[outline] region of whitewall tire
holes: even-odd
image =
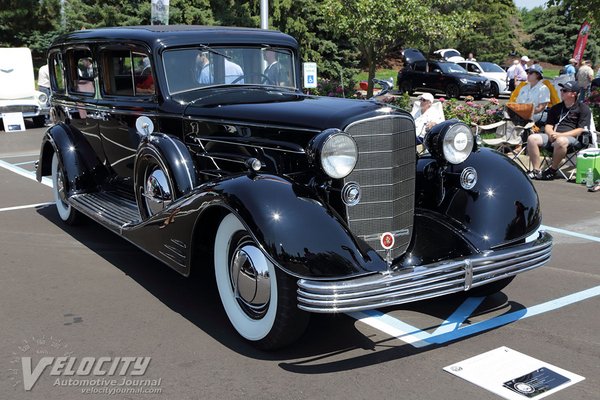
[[[274,266],[247,231],[239,219],[233,214],[228,214],[220,223],[215,239],[214,258],[215,279],[222,304],[230,322],[238,333],[257,347],[264,349],[273,349],[283,347],[296,339],[304,332],[308,319],[308,314],[298,309],[296,303],[296,285],[295,280]]]

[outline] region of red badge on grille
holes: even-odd
[[[391,249],[394,245],[395,241],[393,234],[389,232],[386,232],[381,235],[380,242],[382,247],[387,250]]]

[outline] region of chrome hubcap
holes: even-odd
[[[57,183],[56,181],[57,186],[56,191],[57,189],[58,195],[59,197],[62,202],[66,202],[65,188],[64,183],[64,177],[62,172],[60,168],[58,168],[57,173]]]
[[[151,216],[161,211],[171,203],[172,201],[171,191],[167,177],[163,170],[158,167],[148,174],[145,183],[144,191],[143,195],[145,199],[148,211]]]
[[[271,283],[267,260],[261,250],[252,243],[246,242],[240,244],[233,253],[230,265],[230,277],[233,289],[237,300],[241,307],[248,316],[254,319],[258,319],[264,316],[267,311],[270,299]]]

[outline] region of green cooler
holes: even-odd
[[[600,149],[596,148],[582,150],[578,153],[576,165],[576,183],[585,183],[586,178],[588,169],[592,169],[594,176],[594,181],[600,180]]]

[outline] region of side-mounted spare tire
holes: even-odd
[[[140,215],[143,219],[147,219],[163,210],[174,201],[190,191],[195,187],[197,181],[193,162],[189,152],[183,143],[176,138],[159,133],[152,135],[152,140],[145,140],[138,149],[134,169],[134,189]]]

